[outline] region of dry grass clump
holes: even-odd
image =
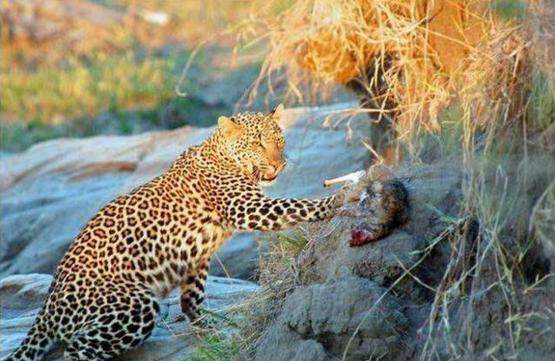
[[[474,52],[485,50],[478,45],[491,38],[501,28],[507,28],[504,23],[495,19],[484,1],[455,0],[428,1],[424,0],[394,1],[376,0],[342,1],[328,0],[302,0],[296,2],[279,16],[268,19],[265,34],[269,39],[270,46],[261,71],[259,82],[272,76],[285,67],[290,95],[300,100],[306,100],[299,91],[305,83],[310,83],[313,94],[319,98],[326,93],[332,83],[348,84],[368,94],[373,100],[372,111],[385,116],[395,113],[396,126],[401,137],[406,137],[416,127],[423,127],[428,130],[439,130],[438,112],[449,103],[464,86],[465,74],[472,61]],[[388,103],[394,103],[393,110]],[[489,54],[481,54],[484,59]]]

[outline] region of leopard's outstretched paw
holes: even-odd
[[[337,210],[336,216],[340,217],[344,217],[357,218],[362,216],[362,214],[360,210],[360,207],[356,204],[354,204],[350,203],[352,204],[347,204],[343,206]]]

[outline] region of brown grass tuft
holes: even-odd
[[[313,95],[319,98],[326,93],[332,83],[350,84],[355,83],[372,95],[377,110],[388,111],[386,103],[391,101],[395,104],[396,126],[402,138],[412,134],[416,127],[436,132],[440,127],[438,116],[439,111],[451,102],[465,86],[466,74],[476,58],[482,59],[491,58],[493,54],[483,53],[492,50],[481,45],[497,37],[500,32],[510,29],[508,23],[496,20],[484,1],[450,0],[427,1],[423,0],[397,1],[375,0],[345,1],[325,0],[299,0],[278,16],[269,18],[263,34],[271,41],[257,84],[286,68],[288,86],[288,95],[299,100],[307,100],[299,91],[309,82]],[[375,92],[378,88],[384,90],[380,95]]]

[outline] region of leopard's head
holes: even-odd
[[[271,184],[286,165],[284,154],[285,141],[283,133],[278,123],[283,115],[284,106],[280,104],[276,109],[268,114],[249,112],[239,113],[229,117],[222,116],[218,120],[218,130],[223,137],[223,145],[228,156],[236,162],[243,173],[253,177],[263,185]]]

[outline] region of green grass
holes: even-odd
[[[238,326],[236,322],[231,317],[227,316],[224,314],[219,312],[213,311],[203,307],[198,308],[202,314],[209,317],[214,320],[221,322],[226,326],[230,327],[235,328]]]
[[[544,129],[548,128],[555,118],[555,76],[551,74],[546,74],[540,71],[536,71],[533,75],[532,80],[531,91],[529,105],[530,115],[529,119],[532,127],[536,129]]]
[[[520,0],[494,0],[492,3],[493,8],[497,14],[501,15],[503,18],[508,19],[522,20],[525,17],[527,9],[527,2]]]
[[[230,337],[219,335],[210,335],[202,338],[200,345],[194,354],[187,357],[184,361],[229,361],[234,360],[241,361],[246,359],[241,354],[239,344]]]
[[[189,50],[171,50],[168,55],[155,52],[146,54],[135,49],[123,54],[106,55],[101,53],[85,59],[70,58],[65,64],[43,64],[34,69],[14,67],[13,72],[1,66],[0,75],[0,87],[2,91],[0,100],[0,150],[21,151],[38,142],[61,137],[81,137],[102,134],[134,134],[150,130],[173,129],[184,125],[205,126],[213,125],[218,116],[230,112],[229,104],[218,104],[207,106],[201,98],[202,89],[197,79],[206,71],[206,58],[216,50],[208,49],[200,52],[195,58],[189,75],[185,78],[181,88],[186,90],[187,96],[181,97],[176,94],[175,88],[182,70],[190,56]]]
[[[126,109],[132,106],[136,107],[145,106],[167,101],[174,96],[174,86],[180,67],[187,59],[187,53],[179,53],[167,58],[155,57],[139,59],[131,52],[108,56],[101,53],[85,61],[72,59],[64,66],[48,64],[40,65],[33,71],[17,69],[0,73],[0,87],[2,91],[2,99],[0,110],[1,118],[27,122],[38,122],[46,124],[60,123],[66,120],[93,116],[103,111]]]
[[[291,250],[294,254],[298,254],[304,249],[308,242],[307,236],[303,234],[299,230],[293,231],[287,233],[283,232],[276,233],[277,241],[279,243],[281,243]]]
[[[86,116],[55,124],[45,123],[39,119],[25,122],[0,122],[0,150],[13,152],[24,150],[36,143],[62,137],[84,137],[102,134],[119,135],[135,134],[150,130],[173,129],[184,125],[207,126],[214,124],[215,120],[226,110],[222,107],[207,108],[197,99],[193,97],[182,98],[174,96],[171,100],[142,109],[129,110],[119,109],[114,109],[99,113],[92,117]]]

